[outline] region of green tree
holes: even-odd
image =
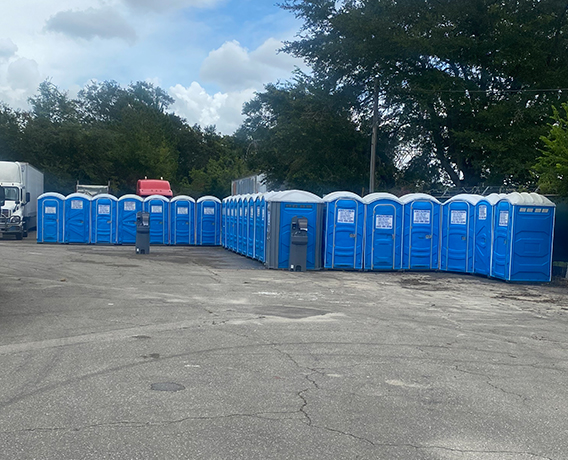
[[[285,50],[306,60],[313,70],[315,79],[324,82],[335,91],[350,95],[355,112],[367,118],[375,80],[379,87],[382,116],[394,119],[398,127],[399,145],[402,150],[413,150],[422,171],[434,166],[439,176],[459,186],[485,184],[526,184],[531,182],[530,167],[535,161],[539,139],[545,126],[551,104],[566,101],[566,95],[556,89],[568,87],[568,28],[566,3],[555,0],[500,2],[493,0],[398,0],[286,0],[283,6],[305,22],[298,39],[287,44]],[[409,160],[404,169],[417,170]]]
[[[244,107],[245,121],[238,134],[248,142],[249,161],[252,168],[266,173],[268,181],[273,185],[304,189],[321,194],[340,189],[349,190],[359,193],[368,184],[369,130],[361,130],[348,107],[343,106],[339,97],[333,97],[322,87],[310,86],[305,79],[299,78],[294,84],[278,85],[267,85],[264,92],[259,94]],[[392,161],[383,148],[377,168],[379,181],[385,187],[393,178]]]
[[[568,195],[568,103],[562,103],[562,112],[553,106],[553,123],[549,124],[550,131],[547,136],[542,136],[541,139],[544,144],[544,148],[540,150],[541,154],[534,169],[539,177],[539,186],[541,191],[545,193],[557,193],[565,196]]]

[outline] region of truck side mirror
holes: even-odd
[[[31,197],[30,192],[26,192],[26,197],[25,195],[26,201],[25,199],[26,203],[29,203],[31,199]]]
[[[3,187],[0,187],[0,206],[3,206],[5,203],[5,191]]]

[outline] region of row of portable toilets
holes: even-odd
[[[239,254],[261,261],[269,268],[290,269],[290,258],[294,223],[301,217],[306,224],[307,242],[305,269],[372,270],[439,270],[477,274],[513,281],[543,282],[551,280],[555,205],[548,199],[535,193],[492,194],[486,197],[475,195],[458,195],[441,204],[438,200],[427,194],[409,194],[400,198],[388,193],[373,193],[362,198],[350,192],[334,192],[322,198],[305,191],[292,190],[260,194],[232,196],[220,201],[217,197],[208,196],[195,200],[187,196],[179,196],[169,199],[158,195],[142,198],[136,195],[126,195],[120,198],[105,194],[92,197],[81,194],[61,195],[57,193],[45,193],[38,198],[38,225],[37,238],[40,243],[114,244],[136,244],[136,213],[143,211],[150,213],[150,244],[191,245],[220,245]]]
[[[179,245],[220,245],[221,235],[221,202],[217,197],[205,196],[196,201],[188,196],[178,196],[171,199],[158,195],[142,198],[136,195],[125,195],[119,198],[109,194],[102,194],[91,197],[84,194],[76,193],[66,196],[56,193],[45,193],[38,198],[37,243],[102,244],[136,244],[136,217],[138,212],[148,212],[150,216],[150,244]]]
[[[228,197],[222,201],[222,245],[229,250],[262,261],[268,268],[289,269],[292,225],[300,217],[307,220],[307,269],[370,270],[437,270],[478,274],[511,281],[544,282],[551,280],[555,205],[545,197],[535,193],[493,194],[485,197],[477,195],[458,195],[441,204],[438,200],[427,194],[409,194],[400,198],[388,193],[373,193],[362,198],[350,192],[334,192],[322,198],[308,192],[294,190],[290,191]]]

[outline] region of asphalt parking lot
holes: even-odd
[[[283,272],[264,269],[260,264],[219,248],[152,246],[150,255],[135,255],[133,247],[37,245],[33,234],[23,241],[0,240],[0,458],[7,459],[427,459],[524,460],[568,458],[568,288],[564,285],[515,285],[472,276],[438,273]]]

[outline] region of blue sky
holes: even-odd
[[[173,110],[192,124],[215,124],[220,132],[230,135],[242,121],[241,106],[267,83],[288,79],[295,66],[303,67],[302,62],[277,51],[283,40],[292,39],[301,26],[293,15],[270,2],[242,0],[19,0],[3,6],[0,18],[0,100],[13,107],[28,109],[27,98],[35,93],[40,82],[48,78],[61,89],[69,92],[71,96],[91,80],[115,80],[124,86],[135,81],[150,81],[168,91],[176,100]]]

